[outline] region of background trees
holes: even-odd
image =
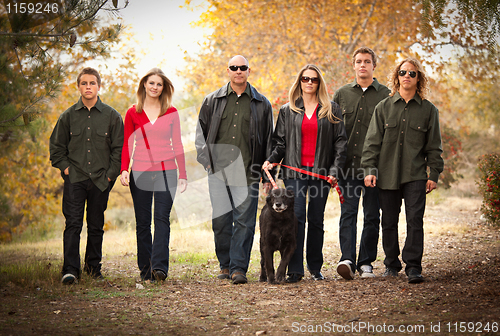
[[[120,24],[112,23],[113,16],[119,9],[115,1],[93,0],[59,2],[61,10],[58,14],[47,17],[35,17],[31,15],[15,18],[5,12],[6,7],[0,6],[0,168],[2,174],[0,178],[0,241],[9,240],[16,234],[25,231],[28,227],[36,228],[37,235],[47,231],[53,226],[52,214],[59,212],[59,200],[62,190],[57,171],[50,166],[48,148],[48,138],[58,115],[78,99],[75,81],[75,70],[81,68],[82,64],[91,59],[106,59],[110,57],[110,52],[119,40],[119,35],[122,28]],[[112,16],[98,16],[104,12],[112,14]]]

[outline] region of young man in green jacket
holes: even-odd
[[[396,276],[402,267],[399,257],[400,252],[398,240],[398,224],[400,209],[404,197],[407,223],[407,235],[402,254],[403,261],[406,265],[405,272],[410,283],[418,283],[423,281],[421,264],[424,238],[423,223],[426,195],[436,188],[439,175],[444,170],[444,162],[441,156],[442,150],[438,110],[432,103],[425,99],[428,80],[419,61],[411,57],[400,62],[391,75],[393,90],[390,97],[379,103],[376,107],[366,137],[361,164],[365,171],[365,186],[370,187],[378,186],[380,203],[382,211],[382,240],[384,251],[386,256],[384,262],[386,269],[383,276]]]
[[[63,239],[64,259],[62,271],[62,284],[69,284],[76,283],[81,276],[80,257],[80,234],[82,230],[85,207],[87,203],[87,242],[84,263],[84,270],[93,278],[102,278],[101,268],[104,215],[107,205],[109,193],[120,171],[121,154],[123,143],[123,122],[119,113],[111,107],[101,102],[98,96],[101,80],[99,73],[94,68],[84,68],[80,73],[77,79],[78,90],[82,93],[79,101],[61,114],[50,138],[50,158],[52,165],[60,170],[64,183],[63,201],[62,208],[66,220]]]
[[[386,86],[379,83],[373,76],[376,66],[377,56],[371,48],[361,47],[354,52],[352,58],[353,66],[356,76],[354,82],[345,85],[336,91],[333,100],[340,105],[348,138],[347,151],[347,159],[338,183],[342,190],[344,201],[341,205],[341,212],[339,224],[339,240],[342,254],[336,271],[346,280],[353,280],[356,269],[363,278],[374,277],[372,264],[376,259],[379,236],[380,210],[377,188],[364,188],[364,174],[360,165],[365,137],[376,105],[382,100],[389,96],[390,91]],[[359,246],[359,254],[357,259],[356,257],[357,218],[361,194],[363,199],[362,203],[363,211],[363,228]]]

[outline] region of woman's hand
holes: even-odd
[[[121,172],[120,181],[123,186],[129,186],[130,178],[129,172],[125,170]]]
[[[186,179],[179,179],[178,182],[178,189],[180,193],[182,193],[186,190],[188,183]]]
[[[333,185],[337,184],[338,181],[337,178],[331,175],[326,176],[333,182],[331,182],[332,184]]]

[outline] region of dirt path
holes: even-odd
[[[500,335],[500,235],[498,230],[484,225],[478,218],[477,208],[459,200],[447,200],[437,205],[429,204],[426,216],[426,229],[424,267],[425,283],[410,286],[402,274],[396,279],[357,279],[350,281],[339,279],[334,271],[334,265],[338,259],[338,247],[329,241],[325,246],[325,281],[304,280],[297,284],[273,285],[257,282],[258,270],[254,262],[249,275],[250,283],[246,285],[233,285],[229,282],[215,279],[217,264],[212,260],[199,264],[174,263],[168,280],[164,284],[138,283],[128,275],[136,273],[134,255],[124,255],[106,259],[104,266],[108,268],[107,281],[96,282],[85,279],[75,286],[60,286],[56,275],[52,281],[26,284],[11,281],[0,288],[0,335],[54,335],[58,334],[101,335],[234,335],[285,335],[297,333],[318,334],[390,334],[396,332],[410,334],[447,334]],[[375,264],[375,274],[383,273],[382,256]]]

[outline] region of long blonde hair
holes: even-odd
[[[418,79],[416,92],[420,97],[421,99],[425,99],[428,92],[428,84],[429,82],[427,77],[421,64],[417,59],[413,58],[407,58],[401,61],[393,70],[389,77],[389,84],[392,88],[391,96],[392,96],[399,91],[400,85],[399,77],[398,73],[404,63],[409,63],[413,65],[417,70],[417,79]]]
[[[172,82],[168,79],[161,69],[157,68],[152,68],[140,81],[139,86],[137,90],[137,96],[136,113],[142,113],[146,96],[145,84],[150,76],[156,75],[162,78],[163,84],[163,89],[161,94],[159,97],[161,105],[161,110],[159,116],[164,115],[169,108],[172,107],[172,100],[174,89]]]
[[[318,119],[325,118],[326,116],[331,123],[337,123],[342,120],[334,115],[331,104],[331,100],[327,91],[326,85],[323,77],[319,68],[312,64],[307,64],[300,70],[289,92],[289,102],[291,110],[298,113],[303,111],[295,105],[297,99],[303,96],[301,85],[301,78],[303,74],[306,70],[314,70],[317,74],[320,80],[316,94],[318,98],[319,103],[321,106],[320,110],[317,113]]]

